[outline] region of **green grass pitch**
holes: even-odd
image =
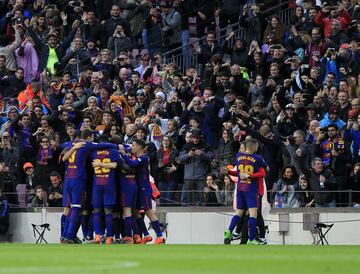
[[[63,274],[82,273],[90,274],[95,273],[99,274],[120,273],[168,274],[201,273],[212,274],[225,273],[229,274],[236,273],[264,273],[268,274],[275,273],[314,273],[318,274],[325,273],[360,273],[360,246],[245,246],[233,245],[229,246],[217,245],[164,245],[160,246],[150,245],[100,245],[54,245],[8,244],[0,244],[0,273],[12,274],[17,273],[25,274],[32,273],[40,274],[44,273],[48,274],[59,273]]]

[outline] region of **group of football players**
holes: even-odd
[[[144,220],[145,214],[149,219],[157,237],[153,243],[162,245],[165,241],[156,212],[153,208],[153,193],[156,187],[151,185],[149,171],[149,158],[146,152],[146,143],[142,140],[136,139],[129,145],[119,144],[116,138],[111,140],[105,135],[100,136],[98,143],[94,143],[94,134],[92,130],[84,129],[80,136],[73,141],[63,144],[63,154],[62,159],[65,163],[66,168],[63,191],[63,202],[64,210],[61,220],[61,243],[73,244],[82,242],[77,238],[77,233],[81,225],[85,242],[91,243],[100,243],[145,244],[153,241],[146,227]]]

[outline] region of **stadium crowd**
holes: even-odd
[[[360,77],[360,1],[304,0],[290,1],[289,6],[293,11],[288,23],[280,21],[277,15],[265,16],[264,11],[279,1],[200,0],[176,0],[172,1],[130,0],[112,1],[0,0],[0,90],[2,97],[2,107],[0,159],[0,188],[11,204],[23,206],[62,206],[62,184],[65,168],[61,159],[62,143],[72,141],[84,130],[91,129],[99,136],[130,145],[135,138],[146,141],[151,174],[160,192],[160,206],[183,205],[232,206],[235,178],[228,174],[229,165],[234,165],[236,153],[248,135],[260,141],[259,154],[263,156],[268,166],[266,181],[269,199],[275,207],[354,206],[360,205],[360,193],[348,194],[348,190],[360,191]],[[200,43],[190,44],[190,20],[196,16],[197,38],[205,37]],[[191,67],[185,60],[191,51],[196,51],[200,67]],[[183,53],[185,68],[171,62],[171,56]],[[239,27],[246,27],[246,35],[240,38],[234,35]],[[225,39],[217,39],[215,30],[217,22]],[[224,30],[229,24],[236,24],[231,28]]]

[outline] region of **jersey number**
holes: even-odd
[[[69,163],[74,163],[75,162],[76,150],[71,154],[71,155],[68,160]]]
[[[110,169],[106,168],[96,167],[94,169],[95,174],[105,174],[110,172]],[[105,159],[100,160],[102,159],[95,159],[94,162],[101,163],[109,163],[111,162],[109,158],[103,158]]]
[[[240,174],[244,174],[244,173],[249,175],[253,174],[254,170],[254,167],[251,165],[246,165],[240,164],[238,167],[238,168],[240,172]]]

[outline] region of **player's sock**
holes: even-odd
[[[162,237],[163,235],[161,230],[159,221],[158,220],[156,221],[152,221],[151,223],[153,228],[156,233],[157,237]]]
[[[145,224],[144,219],[143,217],[139,217],[141,218],[137,218],[137,221],[136,219],[139,229],[140,233],[144,235],[144,236],[148,236],[149,234],[149,233],[147,229]]]
[[[66,224],[66,217],[68,217],[63,214],[61,217],[61,237],[64,237]]]
[[[98,212],[94,212],[93,215],[93,224],[95,232],[95,234],[99,235],[103,235],[100,233],[102,232],[101,229],[101,214]]]
[[[236,226],[240,221],[240,217],[238,215],[234,215],[232,218],[228,229],[229,229],[230,232],[232,232]]]
[[[81,226],[83,235],[83,239],[87,239],[86,238],[88,234],[88,216],[86,215],[81,215]]]
[[[113,217],[111,212],[110,214],[106,214],[105,216],[106,232],[106,236],[108,237],[112,237],[114,236],[113,229]]]
[[[133,215],[132,219],[133,225],[132,224],[133,234],[136,235],[140,235],[140,231],[135,217]]]
[[[252,217],[249,217],[248,223],[249,229],[249,240],[251,241],[255,239],[256,227],[257,222],[256,218]]]
[[[94,238],[94,230],[92,218],[93,217],[89,216],[88,221],[88,228],[87,239],[89,240],[93,240]]]
[[[75,238],[79,227],[79,214],[81,209],[77,207],[72,207],[74,208],[71,208],[70,214],[68,218],[69,219],[69,223],[67,231],[64,237],[70,240],[71,240]]]
[[[125,231],[125,235],[128,237],[132,237],[132,226],[133,222],[132,217],[125,217],[124,220]]]
[[[120,218],[116,217],[113,217],[113,228],[114,238],[116,239],[120,239]]]

